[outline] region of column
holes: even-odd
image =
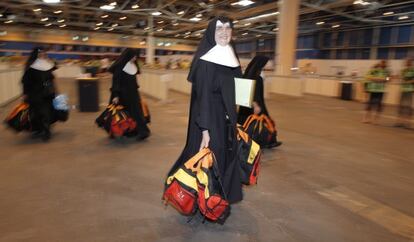
[[[278,0],[279,7],[278,24],[279,30],[276,36],[277,40],[276,42],[275,65],[276,63],[275,70],[277,75],[291,75],[292,73],[291,68],[294,66],[296,58],[296,52],[297,34],[298,24],[299,10],[300,0]]]
[[[148,21],[148,26],[150,29],[147,37],[146,60],[146,64],[152,64],[154,63],[155,49],[155,40],[153,34],[154,31],[153,16],[149,16]]]

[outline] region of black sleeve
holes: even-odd
[[[255,90],[254,100],[259,106],[263,108],[264,98],[264,86],[263,79],[260,77],[258,77],[256,81],[256,85]]]
[[[214,70],[213,66],[208,64],[203,61],[200,61],[197,68],[196,80],[195,80],[197,100],[199,113],[196,121],[201,130],[210,130],[212,121],[210,121],[211,115],[211,99],[212,87],[214,75]]]
[[[26,70],[24,73],[23,77],[22,77],[23,93],[24,95],[28,95],[30,92],[31,88],[31,84],[28,71],[30,70]]]
[[[116,70],[113,74],[112,83],[111,92],[113,97],[119,97],[121,88],[121,75],[122,70]]]

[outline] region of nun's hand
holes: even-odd
[[[253,106],[254,114],[259,115],[261,112],[262,111],[260,106],[257,102],[253,102]]]
[[[119,102],[119,98],[118,97],[114,97],[112,100],[113,105],[114,104],[118,104]]]
[[[208,130],[204,130],[203,132],[202,130],[202,140],[200,146],[200,150],[202,150],[204,148],[208,148],[209,146],[210,139],[209,132]]]

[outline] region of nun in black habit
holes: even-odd
[[[193,59],[188,77],[188,81],[192,83],[189,123],[188,122],[187,141],[184,150],[168,174],[169,177],[180,166],[197,153],[203,148],[209,148],[215,155],[220,172],[224,190],[230,203],[234,203],[242,200],[242,190],[239,170],[239,166],[235,158],[237,150],[236,136],[237,114],[235,99],[235,89],[234,78],[242,76],[240,65],[231,42],[231,37],[233,25],[230,19],[223,17],[217,17],[210,21]]]
[[[128,134],[128,136],[136,136],[137,141],[145,139],[150,135],[150,131],[147,125],[142,108],[140,95],[138,91],[139,85],[138,86],[136,75],[140,73],[136,58],[138,53],[136,49],[128,48],[122,52],[120,56],[112,65],[109,70],[113,75],[112,82],[110,103],[119,104],[125,107],[125,108],[134,120],[136,121],[137,125],[136,131]]]
[[[35,47],[31,53],[25,65],[25,71],[22,79],[23,89],[23,98],[29,105],[29,109],[33,134],[33,137],[40,137],[45,141],[49,140],[51,136],[50,127],[51,123],[54,121],[53,114],[53,100],[55,96],[55,89],[53,72],[56,68],[55,63],[48,59],[45,51],[40,47]]]
[[[269,59],[268,57],[258,55],[254,57],[248,65],[243,76],[245,78],[256,80],[255,93],[254,92],[253,106],[252,108],[240,106],[238,113],[238,123],[243,125],[249,116],[255,113],[255,114],[259,115],[263,114],[270,118],[274,127],[274,121],[270,117],[265,103],[264,94],[264,81],[261,75],[262,72]],[[264,147],[276,147],[282,144],[282,142],[277,141],[277,137],[272,140],[272,144],[268,144]]]

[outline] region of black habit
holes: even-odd
[[[125,107],[125,109],[137,123],[136,131],[126,135],[131,136],[137,136],[138,139],[144,139],[150,135],[150,131],[147,125],[147,122],[144,116],[141,103],[141,98],[138,90],[139,86],[137,82],[136,74],[139,74],[139,69],[136,65],[137,73],[133,74],[128,73],[123,69],[131,59],[137,55],[136,49],[126,48],[120,56],[115,62],[108,70],[113,74],[111,92],[110,103],[112,103],[113,98],[118,97],[119,99],[119,104]]]
[[[230,67],[199,59],[217,44],[214,39],[217,19],[224,23],[229,22],[229,19],[220,17],[212,20],[209,24],[204,36],[199,45],[194,57],[189,74],[188,79],[192,84],[190,111],[186,145],[180,156],[168,174],[169,177],[180,166],[184,164],[187,160],[199,152],[203,130],[208,130],[210,137],[209,147],[215,154],[220,172],[224,190],[227,196],[228,202],[233,203],[242,200],[242,190],[239,171],[239,166],[236,159],[237,147],[236,134],[237,114],[235,100],[235,89],[234,78],[242,75],[240,67]]]

